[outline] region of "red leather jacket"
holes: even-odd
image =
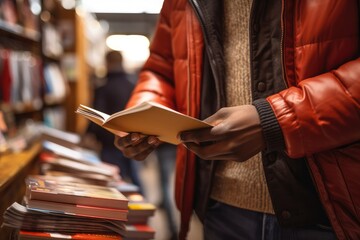
[[[281,57],[282,78],[275,81],[284,81],[286,89],[268,95],[264,100],[278,123],[284,143],[283,151],[291,158],[306,158],[311,174],[322,204],[338,239],[360,239],[360,179],[357,175],[360,168],[360,75],[359,42],[359,2],[354,0],[298,0],[288,1],[282,0],[281,5],[281,39],[278,53]],[[215,65],[210,36],[217,36],[204,34],[207,25],[202,16],[202,9],[208,3],[198,0],[165,0],[153,40],[150,48],[151,54],[139,76],[139,80],[128,106],[147,100],[153,100],[191,116],[199,118],[204,74],[204,54],[208,56],[214,78],[222,74]],[[175,198],[177,206],[181,212],[181,238],[185,238],[193,206],[195,171],[195,156],[179,145],[177,157]],[[259,27],[251,21],[254,37]],[[214,97],[223,101],[223,94],[220,90]],[[259,67],[252,58],[252,73]],[[253,12],[262,4],[255,0]],[[215,89],[220,89],[215,83]],[[258,84],[259,89],[264,88]]]

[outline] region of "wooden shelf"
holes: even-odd
[[[41,143],[36,143],[28,149],[24,151],[19,153],[15,153],[3,154],[0,157],[0,193],[4,192],[3,191],[8,185],[14,179],[18,173],[27,167],[35,160],[37,155],[40,151],[41,147]]]
[[[15,201],[20,203],[25,193],[25,178],[30,174],[38,174],[39,170],[37,164],[37,156],[41,150],[41,142],[37,142],[28,149],[20,153],[0,154],[0,194],[1,198],[0,205],[0,226],[3,221],[3,214],[8,207]],[[10,239],[10,230],[7,228],[0,228],[0,240],[5,240]]]
[[[6,35],[9,37],[16,38],[19,40],[23,40],[30,41],[38,43],[40,43],[40,33],[36,31],[29,29],[27,29],[19,25],[14,24],[10,24],[2,20],[0,20],[0,31],[1,31]]]
[[[15,114],[23,114],[41,111],[43,106],[43,102],[41,101],[36,101],[38,102],[19,103],[12,105],[14,104],[4,103],[0,103],[0,109],[4,109],[12,111]]]

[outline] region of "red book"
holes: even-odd
[[[1,89],[2,101],[6,103],[10,102],[11,94],[11,77],[9,59],[9,51],[7,50],[2,50],[1,52],[1,56],[3,63],[1,75],[2,81],[0,81],[1,84],[0,89]]]
[[[71,204],[55,202],[48,201],[34,200],[29,200],[25,198],[26,206],[31,209],[42,210],[53,212],[58,212],[60,213],[93,218],[101,218],[114,220],[127,221],[128,210],[124,210],[112,208],[102,207],[87,206],[85,205]]]
[[[35,232],[25,231],[21,230],[19,234],[19,240],[30,240],[37,239],[41,240],[50,239],[55,239],[59,240],[66,239],[89,240],[122,240],[122,237],[118,235],[98,234],[88,234],[84,233],[72,234],[46,233],[48,232]]]
[[[124,238],[137,239],[135,238],[144,239],[153,239],[155,236],[155,231],[153,228],[146,224],[135,224],[131,225],[127,224],[126,223],[124,232],[122,234]]]

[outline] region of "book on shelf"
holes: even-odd
[[[129,218],[133,216],[140,216],[149,217],[154,215],[156,208],[157,207],[153,204],[148,202],[141,202],[133,203],[129,202],[128,205],[129,211],[129,215],[128,213]]]
[[[26,177],[26,196],[29,201],[34,200],[51,201],[64,203],[84,205],[97,207],[101,207],[105,206],[110,208],[123,209],[128,209],[128,199],[123,194],[113,187],[99,186],[98,185],[82,184],[70,182],[60,182],[48,179],[45,178],[47,177],[34,175]]]
[[[45,232],[50,232],[74,234],[80,233],[107,234],[121,234],[121,231],[125,230],[125,221],[97,218],[91,218],[74,215],[65,214],[60,212],[55,212],[36,209],[30,209],[16,202],[15,202],[10,206],[8,207],[4,213],[3,220],[3,226],[13,229],[28,231]]]
[[[70,159],[80,161],[78,162],[93,163],[101,163],[101,159],[97,153],[87,149],[79,147],[68,147],[62,144],[60,144],[50,141],[44,140],[42,144],[43,148],[44,151],[53,153],[59,156]]]
[[[140,190],[139,186],[133,183],[121,180],[117,181],[109,182],[109,184],[108,185],[113,187],[117,189],[127,197],[128,195],[138,193]]]
[[[44,97],[47,104],[58,103],[64,101],[67,95],[67,82],[62,73],[59,66],[60,65],[54,64],[56,63],[45,64],[43,71],[44,75],[45,95]]]
[[[44,141],[49,141],[70,148],[77,148],[81,142],[81,137],[80,135],[75,133],[62,130],[47,126],[43,124],[39,127],[41,134],[41,139]]]
[[[127,221],[128,210],[123,209],[109,208],[105,206],[103,207],[97,207],[84,205],[74,204],[63,203],[48,201],[36,200],[32,199],[30,200],[26,198],[24,200],[27,208],[32,209],[47,211],[56,213],[60,213],[73,215],[92,218],[101,218],[110,219],[114,220]]]
[[[194,129],[207,128],[212,126],[195,118],[191,117],[159,104],[152,102],[144,102],[138,105],[110,115],[80,104],[76,111],[76,112],[111,132],[117,135],[124,135],[124,133],[137,132],[146,135],[150,135],[157,136],[162,141],[174,144],[179,144],[180,140],[176,137],[180,132]]]
[[[54,106],[44,108],[43,111],[43,123],[54,128],[63,129],[67,128],[66,127],[66,109],[61,105],[52,105]]]
[[[78,172],[70,172],[65,170],[63,171],[57,171],[51,170],[51,167],[45,166],[43,165],[47,165],[46,162],[45,164],[41,164],[41,170],[44,175],[48,178],[58,181],[63,182],[69,182],[94,185],[107,186],[114,187],[124,194],[126,197],[126,192],[122,192],[122,189],[127,190],[126,188],[120,188],[115,185],[112,184],[114,180],[113,178],[100,174],[96,173]]]
[[[93,163],[83,162],[58,156],[45,153],[40,153],[41,168],[45,171],[60,171],[75,174],[95,174],[102,175],[110,179],[117,180],[119,177],[119,169],[117,166],[102,162],[97,163]]]

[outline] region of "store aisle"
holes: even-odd
[[[157,163],[155,154],[151,154],[143,163],[140,169],[141,169],[140,176],[144,185],[145,193],[147,199],[152,203],[156,205],[160,202],[159,181],[159,176],[157,172]],[[167,228],[167,224],[165,216],[165,213],[163,209],[158,208],[156,211],[155,216],[150,219],[149,223],[156,231],[155,240],[170,240],[169,232]],[[190,231],[188,239],[191,240],[202,240],[202,227],[200,221],[194,216],[191,223]],[[175,206],[173,206],[174,215],[176,216],[177,225],[179,226],[179,212],[175,208]],[[172,181],[170,185],[173,186],[174,177],[172,177]]]

